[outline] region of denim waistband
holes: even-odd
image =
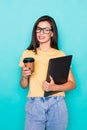
[[[60,100],[64,98],[64,96],[50,96],[46,97],[29,97],[28,100],[34,100],[32,101],[37,100],[43,101],[43,102],[48,100],[52,100],[57,99],[55,100]]]

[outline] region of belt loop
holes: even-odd
[[[46,100],[44,99],[46,98],[42,97],[39,99],[43,102]]]
[[[57,96],[54,96],[54,99],[57,99]]]

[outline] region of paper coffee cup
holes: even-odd
[[[35,62],[34,58],[30,57],[27,57],[23,59],[23,61],[24,65],[30,69],[33,74],[34,71],[34,60]]]

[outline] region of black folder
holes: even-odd
[[[49,60],[48,68],[46,80],[49,82],[50,82],[50,80],[49,76],[52,76],[53,80],[54,80],[55,84],[62,84],[66,82],[67,82],[69,72],[72,59],[72,55],[66,55],[68,56],[57,57],[59,58],[54,58]],[[56,93],[58,93],[58,91],[51,91],[49,92],[44,92],[44,97],[46,97]]]

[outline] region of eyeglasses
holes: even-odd
[[[36,33],[41,33],[42,30],[44,34],[49,34],[50,32],[51,30],[52,32],[52,29],[47,27],[43,28],[39,27],[36,28]]]

